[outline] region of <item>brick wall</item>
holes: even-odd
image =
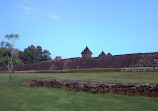
[[[31,64],[20,65],[14,66],[13,70],[16,71],[34,70],[57,70],[74,69],[78,69],[95,68],[116,68],[133,67],[151,67],[158,66],[158,52],[154,52],[156,53],[138,53],[134,54],[118,55],[110,56],[100,57],[86,58],[88,59],[80,58],[73,58],[57,60],[43,62]],[[5,67],[0,67],[0,71],[4,71],[8,69]]]

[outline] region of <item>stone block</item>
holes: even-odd
[[[126,92],[117,91],[117,94],[124,95],[126,95]]]
[[[48,87],[50,87],[50,82],[49,81],[45,81],[44,83],[43,81],[43,86]]]
[[[155,97],[156,95],[155,91],[150,91],[152,92],[148,92],[147,95],[149,97]]]
[[[91,88],[91,93],[97,93],[98,92],[96,88],[92,87],[94,88]]]
[[[110,91],[110,89],[105,87],[103,90],[104,93],[109,93]]]
[[[126,92],[128,89],[124,87],[119,88],[117,90],[121,92]]]
[[[133,90],[137,90],[137,88],[135,87],[131,87],[128,89]]]
[[[129,87],[129,84],[127,83],[122,83],[122,87],[126,87],[125,88]]]
[[[142,87],[138,87],[138,92],[143,92],[144,90],[144,88]]]
[[[76,81],[70,80],[59,80],[53,79],[55,80],[47,79],[38,79],[36,80],[30,80],[30,86],[42,86],[49,87],[62,88],[68,90],[72,90],[76,92],[79,91],[89,92],[94,93],[105,93],[112,92],[118,94],[128,95],[133,96],[139,96],[154,97],[158,97],[158,85],[156,84],[128,84],[124,83],[116,84],[103,83],[89,82]]]

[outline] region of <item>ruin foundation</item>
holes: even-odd
[[[115,84],[99,82],[87,82],[71,80],[65,80],[47,79],[34,79],[36,80],[31,80],[28,85],[32,87],[35,86],[42,86],[46,87],[61,88],[67,90],[73,91],[76,92],[82,92],[99,93],[109,93],[109,92],[122,95],[138,96],[153,97],[158,97],[158,84],[151,84],[147,83],[143,84],[139,83],[115,83]]]

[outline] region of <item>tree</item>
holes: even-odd
[[[7,53],[9,57],[10,56],[10,52],[9,49],[5,48],[2,48],[1,46],[0,51],[0,66],[5,66],[6,63],[7,65]]]
[[[51,60],[50,54],[51,55],[49,51],[47,50],[43,50],[41,46],[34,47],[36,46],[32,45],[27,48],[25,48],[24,52],[19,52],[19,57],[23,62],[24,63],[26,64],[31,63],[35,63],[43,61]]]
[[[42,61],[44,61],[51,60],[50,54],[51,55],[49,51],[45,50],[42,52]]]
[[[5,37],[7,40],[7,42],[1,41],[1,46],[0,44],[1,48],[7,49],[5,50],[4,50],[6,57],[5,55],[5,59],[3,63],[7,68],[10,75],[10,86],[11,84],[11,73],[13,69],[13,60],[17,53],[18,52],[14,49],[15,41],[15,40],[19,38],[20,37],[16,34],[11,34],[9,35],[5,35]]]

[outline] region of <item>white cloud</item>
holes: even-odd
[[[36,11],[40,8],[38,7],[33,7],[21,4],[18,6],[26,11]]]
[[[61,19],[61,17],[57,15],[52,12],[49,12],[47,13],[51,18],[56,19]]]
[[[42,5],[38,5],[37,7],[37,3],[35,6],[31,1],[32,0],[22,0],[17,6],[17,7],[22,9],[26,11],[26,12],[30,12],[35,11],[33,12],[40,11],[38,10],[44,7]],[[53,19],[60,19],[62,18],[58,15],[52,12],[47,12],[47,11],[43,13],[48,14],[46,15]]]
[[[18,5],[17,3],[17,7],[22,9],[26,11],[36,11],[40,8],[42,8],[38,6],[34,6],[30,1],[31,0],[22,0]]]

